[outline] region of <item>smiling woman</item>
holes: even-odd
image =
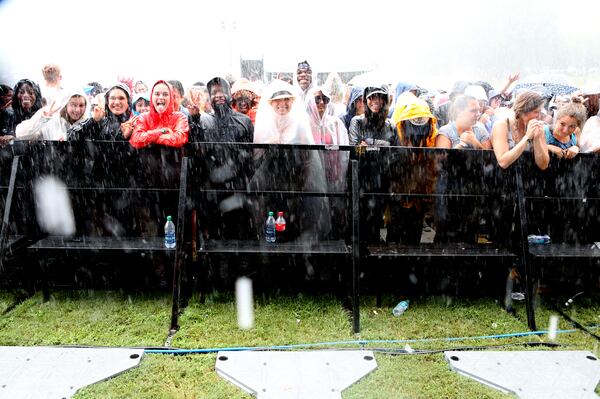
[[[187,117],[181,112],[175,110],[176,103],[173,97],[173,89],[165,80],[158,80],[152,88],[151,97],[151,104],[149,113],[141,114],[136,124],[130,140],[131,145],[138,149],[153,144],[175,147],[180,147],[188,142],[189,125]]]
[[[293,86],[286,82],[279,80],[273,80],[267,88],[258,108],[254,136],[254,142],[259,143],[282,144],[314,144],[314,140],[311,132],[307,115],[303,108],[303,103],[298,97],[298,92]]]

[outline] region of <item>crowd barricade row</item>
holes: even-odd
[[[23,277],[29,275],[27,259],[22,257],[23,250],[31,244],[35,236],[35,232],[32,214],[34,208],[30,196],[30,191],[27,186],[27,177],[24,171],[24,163],[28,160],[23,156],[24,146],[11,146],[0,150],[0,214],[2,219],[0,233],[0,272],[2,276],[0,280],[1,286],[20,287],[28,289],[33,288],[33,281]]]
[[[191,162],[189,178],[190,211],[192,215],[192,259],[198,280],[202,283],[201,292],[213,285],[215,272],[209,273],[210,264],[218,264],[219,268],[250,268],[244,273],[257,273],[260,277],[255,282],[265,284],[264,290],[268,291],[282,264],[288,264],[284,272],[303,280],[305,270],[325,261],[340,277],[341,285],[336,288],[339,293],[344,292],[343,284],[351,281],[352,269],[348,267],[352,259],[351,219],[348,214],[351,202],[351,187],[346,179],[351,147],[326,148],[322,146],[271,145],[236,143],[190,143],[185,150]],[[266,243],[265,223],[269,210],[274,213],[283,212],[286,222],[286,231],[277,235],[275,243]],[[355,330],[358,330],[358,286],[353,286],[351,297]],[[329,165],[335,172],[325,174],[325,165]]]
[[[553,293],[559,296],[572,297],[578,293],[598,290],[598,273],[600,261],[600,188],[598,184],[600,175],[600,158],[594,154],[579,154],[576,158],[568,160],[552,157],[548,170],[541,171],[533,166],[533,161],[520,163],[518,170],[522,184],[517,185],[517,194],[522,215],[521,225],[526,234],[550,237],[550,243],[541,244],[529,243],[524,236],[525,255],[524,263],[529,264],[529,297],[534,306],[536,295],[540,292],[544,292],[551,284]],[[536,329],[534,318],[530,323],[530,328]]]
[[[361,269],[372,272],[377,282],[377,305],[381,306],[381,291],[392,292],[398,297],[412,296],[416,291],[433,293],[437,290],[433,285],[456,279],[456,289],[459,293],[459,283],[467,284],[471,290],[480,281],[497,281],[498,292],[488,294],[498,296],[511,266],[517,263],[517,254],[512,228],[515,215],[514,175],[511,170],[504,171],[497,166],[493,152],[470,150],[461,151],[420,148],[389,148],[366,152],[358,157],[360,197],[360,243],[366,267]]]
[[[504,286],[507,270],[516,265],[525,285],[529,326],[535,329],[534,292],[540,273],[539,259],[597,258],[599,249],[589,245],[597,240],[598,222],[597,156],[580,155],[573,161],[553,161],[549,171],[537,171],[528,155],[506,171],[498,167],[492,151],[431,149],[400,147],[371,148],[343,146],[269,145],[230,143],[190,143],[182,149],[152,147],[136,151],[127,142],[20,143],[0,150],[0,199],[3,211],[2,238],[2,261],[14,260],[16,242],[24,243],[29,278],[40,280],[46,299],[52,286],[81,284],[87,278],[93,280],[92,265],[113,266],[113,276],[123,281],[136,280],[136,264],[147,262],[163,272],[161,280],[173,280],[173,309],[172,328],[177,328],[182,274],[189,281],[198,279],[201,294],[214,283],[208,270],[212,262],[258,265],[259,281],[268,282],[278,263],[293,260],[308,269],[323,259],[338,275],[342,290],[350,296],[353,312],[353,331],[360,331],[359,297],[361,272],[372,275],[379,303],[383,291],[411,290],[406,276],[425,285],[438,264],[451,267],[457,279],[473,285],[466,267],[474,264],[479,274],[497,274],[499,286]],[[40,232],[35,219],[35,204],[31,193],[37,179],[52,175],[63,181],[72,203],[76,233],[67,237]],[[264,225],[268,211],[283,211],[287,222],[286,231],[275,244],[265,242]],[[177,228],[177,248],[165,249],[163,228],[167,214],[172,216]],[[553,243],[547,246],[528,245],[527,232],[541,232],[551,235]],[[75,277],[68,264],[78,267]]]

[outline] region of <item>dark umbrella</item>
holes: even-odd
[[[518,93],[524,90],[530,90],[534,91],[547,98],[551,98],[555,96],[569,95],[578,90],[578,88],[572,86],[550,83],[520,83],[515,86],[513,93]]]
[[[515,87],[513,91],[515,93],[524,90],[532,90],[547,98],[551,98],[555,96],[569,95],[579,89],[570,84],[567,78],[559,74],[539,74],[535,75],[531,75],[521,80]]]

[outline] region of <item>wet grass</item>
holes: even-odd
[[[210,295],[203,304],[193,297],[180,319],[180,327],[171,344],[175,348],[222,348],[244,346],[262,346],[362,340],[362,345],[351,344],[329,345],[320,349],[345,347],[375,350],[378,369],[342,393],[343,398],[504,398],[511,397],[460,375],[450,370],[442,352],[423,354],[405,354],[404,349],[438,351],[465,347],[511,345],[496,350],[530,350],[551,349],[522,345],[527,342],[541,343],[549,341],[546,335],[533,335],[525,337],[483,338],[487,336],[527,331],[524,304],[515,304],[516,316],[506,313],[495,301],[488,299],[411,298],[410,308],[401,317],[392,317],[391,310],[395,298],[385,298],[384,307],[377,307],[373,297],[363,297],[361,305],[361,335],[352,334],[349,314],[336,298],[328,296],[282,296],[257,300],[255,307],[256,328],[245,331],[237,329],[234,301],[232,295]],[[56,292],[51,302],[45,304],[37,294],[0,317],[0,345],[66,345],[163,346],[169,325],[170,301],[167,294],[129,296],[120,293],[101,291]],[[180,356],[146,354],[139,367],[104,382],[87,387],[76,394],[75,398],[244,398],[252,397],[216,375],[214,368],[216,353]],[[597,340],[588,334],[578,331],[558,335],[557,341],[563,350],[588,350],[598,354]],[[569,309],[571,317],[590,326],[599,320],[600,308],[595,301],[581,301]],[[556,313],[548,301],[541,302],[537,313],[539,329],[546,329],[550,315]],[[11,301],[11,293],[1,293],[0,306]],[[558,328],[568,330],[574,328],[562,317]]]
[[[72,292],[56,291],[49,302],[43,302],[41,294],[37,294],[23,302],[0,318],[0,345],[80,345],[103,346],[163,346],[170,320],[170,297],[166,295],[148,295],[128,296],[117,292],[103,291],[82,291]]]

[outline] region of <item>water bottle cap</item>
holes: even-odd
[[[278,214],[278,216],[283,216],[283,212],[281,211],[279,211]]]
[[[167,221],[172,221],[172,217],[170,215],[168,216],[167,217]]]
[[[268,214],[268,216],[273,216],[273,212],[271,211],[269,211]]]

